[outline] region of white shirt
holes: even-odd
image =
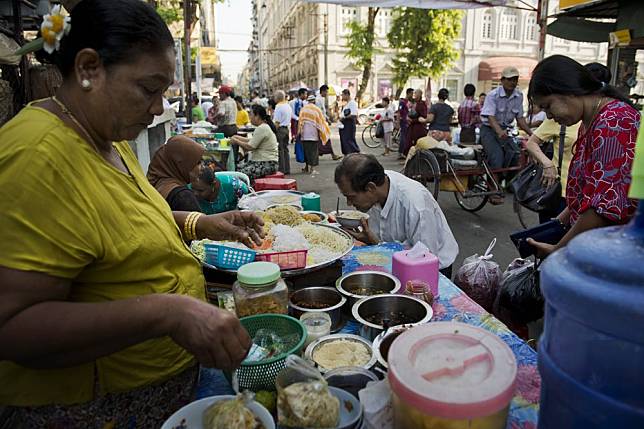
[[[347,109],[351,110],[350,111],[350,115],[348,116],[357,116],[358,114],[358,105],[356,101],[355,100],[351,100],[344,106],[343,111]]]
[[[326,119],[327,118],[326,105],[325,97],[318,95],[315,102],[316,106],[321,109],[324,115]]]
[[[284,102],[284,103],[277,104],[273,116],[273,120],[277,126],[283,126],[290,127],[290,124],[292,115],[292,111],[291,107],[288,103]]]
[[[394,127],[394,123],[393,121],[395,113],[393,108],[390,103],[390,105],[383,111],[381,120],[382,119],[386,119],[387,121],[382,122],[384,132],[386,133],[389,132],[393,132]]]
[[[395,241],[411,247],[418,242],[424,243],[439,260],[441,269],[446,268],[453,264],[458,254],[459,248],[443,213],[437,202],[429,191],[419,183],[397,172],[386,170],[385,174],[389,177],[390,185],[389,194],[385,205],[381,208],[377,203],[369,211],[369,227],[378,236],[381,241]]]

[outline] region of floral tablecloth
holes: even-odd
[[[484,328],[494,333],[504,340],[515,354],[518,365],[517,389],[511,405],[507,429],[533,429],[537,427],[537,423],[541,380],[537,368],[537,353],[498,320],[473,301],[448,279],[441,274],[439,284],[439,297],[433,305],[434,315],[432,320],[445,321],[455,320]],[[393,253],[402,249],[402,245],[395,243],[388,243],[375,246],[357,247],[343,259],[343,273],[364,270],[374,270],[390,272]],[[198,398],[215,395],[232,394],[231,389],[221,372],[212,370],[202,370],[199,388],[197,394]],[[356,322],[349,322],[341,331],[355,333],[359,330]]]

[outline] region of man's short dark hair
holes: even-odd
[[[308,92],[307,88],[300,88],[298,91],[298,95],[307,94],[308,94]]]
[[[479,94],[479,97],[484,96],[486,96],[486,94],[487,93],[483,92]]]
[[[476,88],[473,84],[469,83],[464,86],[464,95],[467,97],[475,96]]]
[[[320,86],[319,90],[320,92],[327,91],[328,91],[329,88],[328,85],[324,84],[321,86]]]
[[[414,91],[414,89],[412,88],[407,88],[406,93],[407,94],[413,93]]]
[[[449,97],[449,92],[447,88],[441,88],[438,92],[438,98],[441,100],[447,100]]]
[[[385,182],[386,175],[383,167],[378,161],[375,156],[368,154],[351,154],[346,156],[336,168],[334,178],[336,185],[344,178],[350,182],[352,190],[356,192],[363,192],[367,190],[367,185],[371,182],[378,186],[382,186]]]
[[[386,97],[386,96],[382,98],[382,102],[390,103],[390,101],[389,97]]]
[[[350,96],[351,94],[349,89],[343,89],[342,94],[344,95],[348,95]]]

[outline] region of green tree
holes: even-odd
[[[364,24],[358,21],[353,21],[348,24],[349,33],[347,37],[347,45],[348,51],[345,56],[354,62],[356,66],[362,68],[362,77],[357,92],[356,98],[358,102],[366,90],[371,76],[371,70],[373,62],[373,57],[379,50],[374,46],[375,38],[375,19],[380,8],[369,7],[367,20]]]
[[[397,87],[396,98],[400,97],[403,87],[410,77],[425,77],[434,78],[444,73],[459,56],[458,50],[454,47],[454,41],[460,34],[463,11],[457,10],[441,10],[402,8],[395,8],[391,29],[387,37],[391,48],[397,52],[392,61],[394,74],[394,83]]]

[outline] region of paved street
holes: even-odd
[[[503,271],[512,259],[519,256],[509,238],[510,233],[521,228],[517,217],[512,208],[512,198],[506,198],[505,204],[501,206],[493,206],[488,204],[477,213],[470,213],[463,210],[459,207],[452,193],[445,192],[439,195],[438,201],[445,215],[460,246],[459,256],[454,266],[455,270],[461,266],[463,259],[475,253],[483,254],[492,238],[497,237],[497,243],[494,252],[494,260],[499,262]],[[339,161],[333,161],[330,155],[326,155],[320,158],[320,174],[312,178],[308,175],[301,172],[302,164],[297,163],[292,155],[291,166],[292,177],[298,181],[298,188],[302,191],[313,191],[320,194],[322,210],[326,212],[335,210],[337,198],[340,194],[333,180],[333,175],[335,167]],[[376,155],[386,169],[400,171],[402,167],[398,162],[395,155],[385,157],[381,156],[383,148],[369,149],[358,139],[359,146],[364,152]],[[337,129],[333,128],[333,142],[336,153],[341,153],[339,149],[339,138]],[[341,198],[341,207],[347,208],[346,200]],[[358,136],[362,129],[358,128]]]

